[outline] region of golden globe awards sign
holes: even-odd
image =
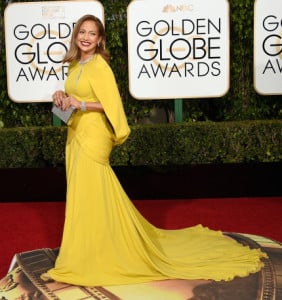
[[[256,0],[255,5],[254,32],[254,83],[256,91],[261,94],[282,94],[282,0]]]
[[[130,2],[128,9],[128,48],[129,70],[129,91],[136,99],[161,99],[184,98],[213,97],[219,97],[225,94],[229,88],[229,5],[227,0],[156,0],[152,1],[144,0]]]
[[[46,2],[30,2],[9,4],[5,11],[5,31],[7,76],[8,90],[9,97],[14,101],[19,102],[46,102],[51,101],[51,96],[55,90],[64,88],[64,84],[67,74],[67,65],[62,65],[62,60],[68,48],[74,24],[82,16],[86,14],[94,14],[103,21],[104,12],[101,4],[97,1],[48,1]]]

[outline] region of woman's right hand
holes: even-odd
[[[67,96],[65,92],[61,90],[59,90],[55,92],[52,96],[53,101],[56,106],[58,107],[62,107],[62,105],[64,98],[68,97]]]

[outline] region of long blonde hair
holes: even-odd
[[[93,15],[85,15],[79,19],[76,23],[74,27],[71,39],[70,46],[70,47],[65,56],[63,60],[63,63],[67,62],[71,62],[75,60],[79,60],[80,58],[80,52],[78,47],[76,43],[76,38],[79,32],[81,25],[86,21],[91,21],[95,22],[95,23],[98,28],[98,34],[100,38],[100,42],[99,43],[96,47],[95,52],[96,54],[100,54],[108,63],[110,58],[107,49],[106,51],[105,42],[106,38],[105,29],[100,19]]]

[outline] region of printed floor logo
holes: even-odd
[[[255,4],[254,35],[254,83],[256,91],[261,94],[282,94],[282,2],[273,0],[257,0]]]
[[[5,11],[5,31],[6,51],[8,92],[9,96],[13,101],[20,102],[45,102],[52,101],[51,96],[55,90],[64,88],[64,82],[67,76],[67,65],[62,65],[63,58],[69,46],[70,41],[73,28],[77,19],[86,14],[92,13],[104,22],[104,13],[102,5],[97,1],[51,1],[47,2],[30,2],[9,4]]]
[[[188,4],[183,5],[183,0],[173,4],[162,1],[155,1],[149,5],[147,1],[132,1],[128,8],[129,88],[132,95],[138,99],[143,99],[213,97],[218,97],[226,93],[229,87],[229,7],[227,2],[223,0],[215,9],[214,0],[192,1]]]

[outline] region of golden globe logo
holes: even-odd
[[[62,65],[62,60],[69,46],[73,27],[76,21],[82,16],[90,13],[95,15],[103,21],[104,17],[104,13],[103,6],[97,1],[40,1],[36,2],[13,3],[8,5],[5,10],[5,28],[7,79],[9,97],[14,101],[19,102],[47,102],[52,101],[52,95],[55,90],[60,89],[64,89],[64,84],[67,74],[67,65]]]
[[[184,5],[183,1],[169,1],[157,0],[151,2],[139,0],[131,2],[128,8],[128,46],[129,68],[129,88],[132,95],[138,99],[165,99],[220,96],[226,93],[229,87],[229,41],[228,2],[215,0],[190,1]]]
[[[24,81],[36,80],[47,81],[52,79],[59,80],[65,80],[67,73],[67,66],[61,66],[62,60],[68,48],[72,31],[72,28],[74,24],[70,25],[66,23],[58,23],[54,25],[49,23],[45,24],[41,23],[36,23],[28,26],[24,24],[18,24],[13,29],[14,41],[15,39],[18,43],[15,49],[15,60],[19,63],[20,67],[16,78],[16,82],[23,80]]]
[[[254,25],[254,85],[255,89],[259,94],[266,95],[275,95],[282,94],[282,15],[282,1],[268,0],[256,0],[255,4]]]
[[[220,49],[218,42],[221,31],[221,20],[217,18],[216,22],[208,19],[196,19],[195,21],[188,19],[181,19],[179,24],[175,24],[175,20],[159,20],[152,24],[148,21],[142,21],[137,24],[137,35],[144,38],[137,46],[137,54],[140,59],[147,62],[153,62],[150,64],[143,64],[137,77],[146,76],[150,78],[152,76],[156,77],[159,75],[165,77],[177,76],[181,77],[198,76],[206,76],[209,72],[213,76],[220,76],[220,64],[219,59],[221,58]],[[207,33],[209,38],[204,38]]]
[[[282,73],[282,17],[282,13],[281,16],[271,15],[267,15],[264,19],[262,25],[265,31],[269,33],[264,39],[262,45],[263,50],[266,55],[275,59],[273,60],[269,59],[266,63],[263,73],[269,71],[274,73],[278,72]]]

